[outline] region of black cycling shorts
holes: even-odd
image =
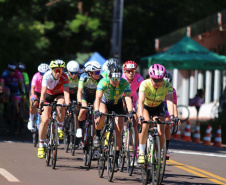
[[[77,100],[77,94],[71,94],[70,92],[70,100],[78,101]]]
[[[40,99],[41,93],[39,93],[35,91],[34,94],[37,95],[38,99]]]
[[[145,105],[144,104],[144,109],[146,109],[148,111],[150,118],[154,116],[160,116],[165,117],[164,105],[163,101],[159,106],[155,107],[149,107]]]
[[[112,104],[108,104],[102,101],[100,102],[104,104],[105,104],[109,113],[113,111],[117,114],[124,114],[123,104],[122,101],[117,104],[113,104],[112,106]]]
[[[82,93],[82,101],[86,101],[88,105],[89,104],[93,104],[95,100],[95,94],[89,94],[89,95]]]
[[[53,95],[47,94],[46,95],[45,102],[51,103],[52,102],[59,96],[64,96],[64,93],[61,93]]]

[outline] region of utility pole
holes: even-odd
[[[113,25],[112,32],[111,49],[111,54],[110,52],[111,57],[113,57],[118,58],[121,63],[121,48],[122,32],[123,14],[123,10],[124,0],[114,0],[113,17]]]

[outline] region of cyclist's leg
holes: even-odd
[[[64,120],[66,109],[65,107],[57,107],[57,115],[58,129],[58,133],[59,139],[62,139],[60,140],[64,139],[64,134],[62,130],[63,124],[64,124]],[[60,104],[64,104],[65,100],[64,102],[64,96],[62,95],[60,95],[56,97],[55,100],[57,100],[57,103]]]
[[[165,131],[165,124],[159,124],[157,125],[158,131],[158,133],[160,141],[160,148],[162,151],[163,145],[164,147],[165,137],[164,139]],[[158,117],[161,121],[165,121],[165,118],[162,116],[158,116]],[[155,117],[152,118],[155,119]]]
[[[138,163],[143,164],[145,163],[144,155],[145,153],[146,143],[148,135],[148,133],[149,125],[144,123],[143,125],[142,123],[142,131],[139,135],[139,154]],[[146,121],[150,121],[150,118],[148,110],[144,108],[143,115],[143,116]]]
[[[37,107],[38,107],[38,102],[37,101],[33,102],[33,107],[31,107],[32,105],[32,101],[30,100],[30,105],[29,110],[30,114],[29,115],[29,119],[28,126],[27,126],[29,130],[32,130],[33,128],[35,116]],[[39,99],[39,98],[35,93],[34,97],[35,99]],[[30,97],[31,100],[32,97]]]
[[[2,98],[4,106],[4,116],[7,111],[8,107],[7,107],[9,102],[10,90],[9,88],[5,86],[3,89],[3,93]]]

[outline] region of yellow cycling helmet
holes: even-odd
[[[52,60],[49,67],[52,68],[60,67],[65,68],[65,62],[62,60],[58,59],[56,60]]]

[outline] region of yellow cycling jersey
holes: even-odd
[[[168,94],[172,94],[173,92],[173,88],[170,82],[164,81],[162,82],[162,86],[157,89],[155,88],[154,87],[152,82],[151,79],[147,79],[142,82],[139,88],[139,92],[144,92],[145,94],[145,99],[144,104],[149,107],[155,107],[161,104],[161,102],[163,102],[166,95]]]

